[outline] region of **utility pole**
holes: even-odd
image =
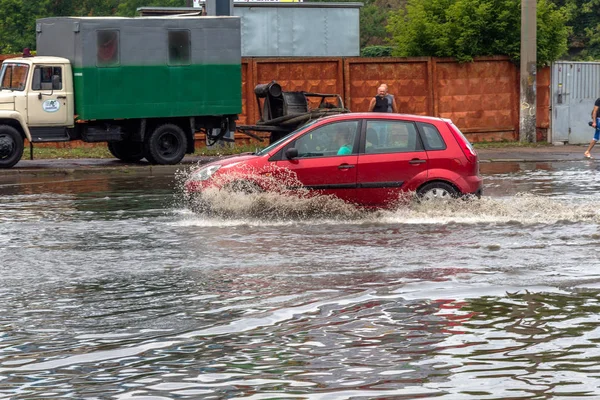
[[[536,52],[537,48],[536,43],[536,30],[537,26],[536,11],[537,0],[521,0],[521,36],[520,59],[520,93],[519,140],[522,142],[536,142],[536,80],[537,64]]]
[[[186,7],[192,7],[192,0],[186,0]]]

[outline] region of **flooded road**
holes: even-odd
[[[220,199],[226,217],[194,215],[180,197],[178,173],[106,173],[41,177],[12,175],[0,177],[0,398],[153,399],[283,399],[359,399],[388,398],[501,399],[600,398],[600,244],[600,172],[594,162],[482,163],[486,195],[479,201],[461,201],[432,205],[404,202],[397,210],[363,213],[332,200],[317,204],[308,200],[256,196]]]

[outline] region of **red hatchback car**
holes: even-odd
[[[288,180],[291,174],[298,186],[323,194],[329,194],[358,205],[369,207],[386,207],[397,201],[401,192],[414,192],[422,198],[441,198],[468,195],[482,196],[482,179],[479,174],[478,156],[469,142],[455,125],[448,119],[411,115],[380,113],[347,113],[320,119],[302,127],[257,153],[240,155],[219,160],[203,166],[192,172],[186,183],[186,192],[200,193],[204,190],[213,187],[245,191],[265,191],[272,190],[267,182],[275,180]]]

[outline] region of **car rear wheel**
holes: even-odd
[[[458,191],[451,185],[447,183],[443,182],[432,182],[425,185],[418,190],[417,194],[419,199],[424,201],[428,201],[447,200],[455,198],[458,196]]]

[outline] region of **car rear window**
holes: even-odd
[[[417,129],[412,121],[390,120],[369,120],[367,123],[366,133],[365,154],[411,152],[422,151],[422,147],[418,138]]]
[[[446,149],[446,144],[437,128],[434,125],[420,122],[418,125],[422,134],[422,137],[425,149],[429,151],[434,150],[442,150]]]

